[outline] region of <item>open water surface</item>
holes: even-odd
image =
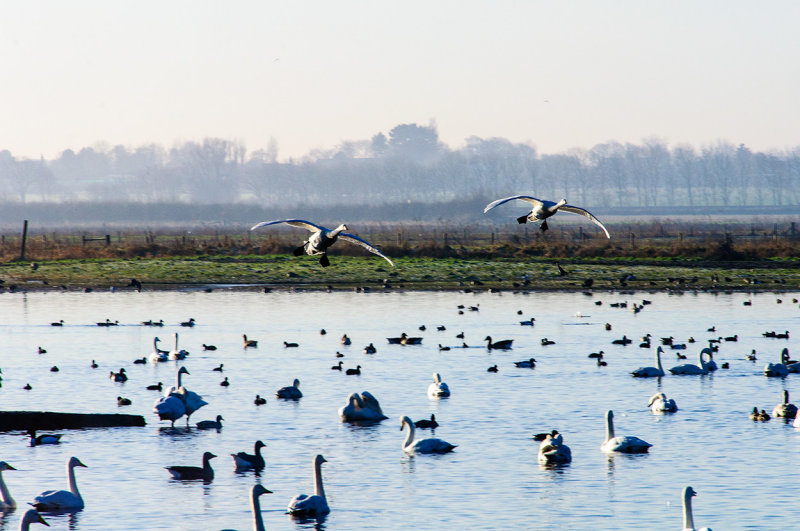
[[[693,485],[695,523],[717,529],[792,529],[800,519],[795,487],[800,483],[800,431],[778,419],[756,424],[747,417],[753,405],[771,411],[787,388],[800,402],[800,375],[766,379],[761,370],[787,346],[797,357],[796,341],[762,338],[766,330],[798,332],[800,311],[791,294],[542,293],[512,294],[433,292],[380,293],[275,291],[269,294],[231,289],[209,292],[23,293],[0,295],[0,409],[135,413],[147,417],[147,427],[63,431],[62,445],[30,447],[24,432],[0,432],[0,458],[19,469],[2,474],[20,508],[0,516],[0,529],[15,529],[27,502],[46,489],[66,489],[65,462],[74,454],[89,467],[76,469],[85,509],[73,515],[46,515],[54,530],[252,529],[248,489],[258,481],[274,493],[260,497],[266,529],[680,529],[682,487]],[[709,375],[635,379],[628,372],[653,363],[653,349],[637,348],[639,338],[648,332],[657,338],[674,335],[676,343],[696,338],[685,352],[692,363],[707,339],[738,334],[738,342],[723,342],[715,360],[731,367]],[[172,386],[179,363],[190,369],[182,383],[210,403],[192,416],[190,423],[223,415],[221,431],[186,430],[184,418],[172,429],[151,412],[159,394],[144,388],[159,381]],[[426,418],[433,412],[441,426],[432,434],[459,446],[452,454],[405,456],[399,417]],[[297,522],[284,513],[288,501],[298,493],[313,493],[312,457],[324,454],[323,476],[331,513],[321,522]],[[341,422],[336,412],[350,393],[366,390],[377,396],[389,420],[362,428]],[[557,428],[573,451],[573,463],[553,470],[540,467],[532,434]],[[637,435],[653,444],[649,454],[608,456],[601,452],[607,409],[614,409],[617,435]],[[164,466],[199,465],[204,451],[216,453],[214,482],[174,482]],[[156,334],[169,349],[174,331],[191,354],[185,361],[135,365],[132,360],[149,355]],[[235,472],[230,453],[252,450],[257,438],[265,442],[266,469],[260,474]],[[646,408],[650,396],[661,390],[678,402],[678,413],[656,417]],[[453,396],[435,401],[425,395],[433,372],[440,372]],[[273,392],[299,378],[304,397],[298,402],[277,400]],[[424,338],[421,346],[389,345],[385,339],[403,332]],[[514,339],[513,351],[488,351],[482,339]],[[362,366],[360,377],[329,370],[342,351],[345,368]],[[539,361],[535,369],[517,369],[512,362],[534,357]],[[116,384],[107,376],[125,366],[130,380]],[[607,367],[598,367],[587,353],[604,350]],[[242,348],[242,333],[260,342],[257,349]],[[663,358],[665,369],[680,363],[669,348]],[[469,347],[440,352],[437,345],[461,346],[460,331]],[[610,343],[624,334],[635,341],[625,348]],[[644,298],[653,301],[637,314],[629,308]],[[139,325],[149,319],[166,321],[162,329]],[[132,398],[133,406],[117,408],[116,396]],[[198,323],[193,329],[177,326],[192,316]],[[375,343],[377,355],[361,353],[367,343]],[[263,407],[252,404],[257,393],[269,399]],[[344,332],[354,340],[350,347],[338,344]],[[629,309],[611,308],[610,302],[628,301]],[[480,308],[458,315],[458,304]],[[202,351],[202,343],[217,345],[217,352]],[[106,317],[120,326],[97,327]],[[534,315],[535,327],[518,324]],[[743,359],[754,348],[758,362]],[[228,389],[218,385],[224,375],[231,381]],[[299,348],[284,348],[283,341],[298,342]],[[556,345],[540,346],[543,337],[556,341]],[[431,437],[430,430],[417,430],[417,437]],[[211,372],[224,362],[224,373]],[[63,318],[64,327],[49,326]],[[497,363],[498,373],[485,371]]]

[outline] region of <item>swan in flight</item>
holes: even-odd
[[[369,422],[380,421],[388,418],[383,414],[380,406],[376,398],[368,392],[364,390],[361,394],[353,393],[348,397],[348,404],[340,408],[338,412],[343,421],[364,421]]]
[[[19,531],[29,531],[31,523],[40,523],[49,526],[49,524],[36,509],[28,509],[23,515],[20,520],[19,527]]]
[[[301,517],[312,517],[323,516],[330,512],[323,486],[321,471],[321,464],[327,461],[321,454],[315,456],[313,463],[314,469],[314,495],[310,496],[304,494],[300,494],[294,497],[289,503],[287,510],[290,515]]]
[[[656,367],[641,367],[631,372],[634,377],[660,377],[665,375],[662,365],[661,360],[661,354],[663,353],[663,349],[660,345],[656,350]]]
[[[17,470],[5,461],[0,461],[0,495],[2,495],[2,500],[0,500],[0,511],[7,511],[16,508],[16,502],[12,497],[2,477],[2,472],[8,470]]]
[[[563,437],[556,431],[554,435],[550,433],[546,434],[540,445],[538,453],[538,460],[541,465],[555,465],[571,463],[571,451],[569,447],[563,443]]]
[[[254,531],[266,531],[262,519],[259,499],[260,495],[273,492],[264,487],[260,484],[256,484],[250,489],[251,507],[253,514],[254,523],[253,527]]]
[[[430,384],[427,392],[429,397],[431,398],[450,397],[450,391],[448,385],[442,381],[439,373],[433,373],[433,383]]]
[[[275,224],[284,223],[297,227],[304,228],[312,232],[311,236],[305,241],[303,245],[295,249],[293,255],[300,256],[304,253],[313,256],[320,256],[319,263],[324,267],[331,265],[327,257],[327,249],[339,238],[362,247],[370,252],[383,258],[393,266],[393,262],[378,249],[368,242],[353,234],[345,232],[348,227],[343,223],[333,230],[301,219],[287,219],[285,220],[265,221],[255,225],[249,230],[255,230],[262,227]]]
[[[699,354],[699,366],[692,364],[684,364],[668,369],[672,374],[679,375],[705,375],[709,372],[707,363],[704,358],[705,354],[710,356],[712,352],[710,348],[703,348]]]
[[[674,399],[670,399],[666,397],[665,393],[659,392],[652,396],[649,401],[648,406],[653,414],[660,414],[674,412],[678,410],[678,408]]]
[[[542,200],[526,195],[516,195],[509,197],[497,200],[487,205],[484,210],[485,213],[494,208],[509,201],[518,199],[529,203],[534,206],[528,214],[517,218],[518,223],[523,224],[529,221],[533,223],[538,221],[542,221],[541,230],[544,231],[548,230],[547,219],[560,211],[576,214],[586,217],[602,229],[606,236],[610,239],[610,235],[602,223],[593,215],[585,209],[566,204],[566,199],[561,199],[558,203],[546,200]]]
[[[414,441],[415,431],[415,426],[412,420],[407,415],[400,418],[400,431],[407,427],[408,429],[406,437],[402,445],[403,451],[409,454],[430,454],[435,453],[440,454],[450,452],[457,446],[449,443],[441,439],[435,438],[418,439]]]
[[[711,531],[711,528],[703,528],[697,529],[694,525],[691,499],[697,494],[691,486],[686,486],[683,491],[683,531]]]
[[[262,470],[265,466],[265,461],[260,450],[266,446],[261,440],[256,440],[254,447],[254,454],[249,454],[245,452],[239,452],[236,454],[231,454],[235,464],[236,471],[253,470]]]
[[[80,510],[84,508],[84,502],[78,490],[76,481],[74,467],[87,467],[76,457],[71,457],[67,463],[67,470],[69,490],[54,490],[46,491],[36,497],[30,504],[39,511],[56,512],[67,512]]]
[[[613,411],[609,410],[606,413],[606,438],[601,447],[601,451],[608,452],[637,453],[645,453],[653,445],[635,436],[615,436],[613,420]]]

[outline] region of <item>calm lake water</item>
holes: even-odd
[[[2,474],[20,508],[0,518],[0,529],[16,529],[24,505],[43,490],[66,488],[65,463],[74,454],[89,467],[76,470],[86,509],[73,515],[47,516],[53,529],[251,529],[249,490],[257,481],[274,492],[260,497],[267,529],[680,529],[682,487],[693,485],[695,524],[720,529],[791,529],[800,519],[795,487],[800,483],[800,431],[776,419],[755,425],[747,416],[754,405],[771,412],[786,388],[800,402],[800,375],[766,379],[761,370],[787,346],[798,357],[797,341],[762,338],[766,330],[798,332],[799,308],[790,300],[800,294],[532,293],[449,293],[259,292],[233,289],[208,292],[26,293],[0,295],[0,366],[3,372],[0,406],[5,410],[137,413],[148,419],[143,428],[64,430],[61,445],[30,447],[23,432],[0,433],[1,458],[19,469]],[[692,363],[707,339],[738,334],[738,342],[723,342],[715,360],[731,366],[712,375],[635,379],[628,372],[653,363],[653,350],[638,348],[638,339],[645,334],[698,340],[685,351]],[[171,386],[179,363],[190,369],[182,382],[210,403],[193,415],[190,423],[223,415],[223,430],[171,429],[151,412],[159,393],[144,388],[160,381]],[[401,450],[400,416],[422,419],[434,412],[441,425],[434,435],[459,446],[451,455],[408,457]],[[313,493],[312,458],[324,454],[323,476],[331,512],[323,523],[294,521],[284,513],[289,500],[298,493]],[[375,426],[359,427],[340,422],[337,411],[350,393],[366,390],[376,395],[389,419]],[[572,465],[552,470],[539,467],[533,434],[557,428],[573,451]],[[649,454],[608,456],[601,452],[607,409],[615,410],[617,435],[636,435],[654,444]],[[170,348],[174,331],[191,355],[183,362],[135,365],[132,360],[149,354],[156,334]],[[199,465],[204,451],[216,453],[212,483],[171,481],[165,465]],[[235,472],[230,453],[252,450],[256,439],[264,440],[267,466],[261,475]],[[659,390],[678,401],[679,412],[657,417],[646,408],[650,396]],[[452,391],[451,397],[434,401],[425,395],[433,372],[439,372]],[[304,397],[298,402],[276,400],[274,392],[298,377]],[[404,332],[425,338],[420,346],[389,345],[385,338]],[[513,351],[488,351],[482,338],[514,339]],[[345,368],[362,366],[360,377],[329,370],[342,351]],[[124,366],[130,378],[126,383],[110,382],[108,374]],[[586,354],[603,349],[608,366],[599,368]],[[534,357],[539,361],[534,370],[516,368],[512,362]],[[259,348],[243,350],[241,334],[259,340]],[[440,352],[436,344],[461,346],[460,331],[470,347]],[[666,368],[679,364],[674,350],[662,357]],[[627,348],[610,343],[624,334],[635,340]],[[645,298],[653,302],[637,314],[630,305]],[[163,329],[139,325],[148,319],[165,321]],[[131,407],[117,408],[117,395],[132,399]],[[263,407],[252,404],[256,393],[269,398]],[[105,328],[94,324],[107,318],[121,325]],[[350,347],[338,344],[344,332],[354,340]],[[369,342],[378,348],[374,356],[361,353]],[[191,317],[197,320],[194,329],[177,326]],[[534,316],[537,326],[520,326],[519,321]],[[612,308],[609,303],[629,301],[629,309]],[[458,315],[458,304],[480,308]],[[202,351],[202,343],[217,345],[215,352]],[[758,362],[743,359],[754,348]],[[299,348],[284,348],[283,341],[298,342]],[[211,370],[224,362],[224,374]],[[544,336],[557,344],[541,346]],[[63,328],[48,325],[63,318]],[[230,387],[218,385],[227,375]],[[497,363],[498,373],[485,371]]]

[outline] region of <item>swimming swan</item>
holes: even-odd
[[[409,454],[430,454],[435,453],[440,454],[450,452],[457,446],[449,443],[441,439],[435,438],[431,438],[414,440],[415,432],[415,428],[414,424],[408,416],[403,416],[400,420],[400,428],[401,432],[406,426],[408,429],[407,434],[402,446],[403,451]]]
[[[324,268],[330,265],[327,255],[327,249],[339,238],[358,245],[383,258],[393,266],[393,262],[378,249],[366,241],[352,234],[346,232],[347,226],[343,223],[335,229],[329,229],[301,219],[288,219],[262,222],[253,226],[250,230],[255,230],[261,227],[280,223],[284,223],[309,230],[313,233],[304,244],[294,250],[294,256],[300,256],[304,253],[312,256],[321,255],[319,262]]]
[[[788,390],[783,390],[783,403],[777,404],[773,410],[772,415],[776,417],[780,417],[790,419],[795,419],[797,416],[798,408],[793,404],[789,403],[789,394]]]
[[[36,509],[28,509],[23,515],[20,520],[19,527],[19,531],[29,531],[31,523],[40,523],[49,526],[47,522]]]
[[[700,366],[692,364],[684,364],[668,369],[672,374],[679,375],[705,375],[709,372],[707,364],[704,357],[706,355],[711,355],[711,349],[705,348],[701,350],[698,356]]]
[[[322,516],[330,512],[324,491],[321,473],[321,464],[328,461],[320,454],[315,456],[313,463],[314,469],[314,495],[310,496],[304,494],[300,494],[294,497],[289,503],[287,510],[290,515],[302,517]]]
[[[9,491],[2,476],[2,472],[8,470],[15,470],[17,469],[4,461],[0,461],[0,495],[2,495],[2,500],[0,500],[0,511],[7,511],[16,508],[16,503]]]
[[[648,406],[653,414],[660,414],[674,412],[678,410],[678,408],[674,399],[670,399],[666,397],[665,393],[661,392],[653,395],[649,401]]]
[[[442,381],[439,373],[433,373],[433,382],[429,385],[427,393],[430,398],[450,397],[450,392],[449,387],[446,383]]]
[[[601,450],[605,452],[638,453],[646,453],[652,445],[645,441],[634,436],[615,436],[613,421],[613,411],[609,410],[606,413],[606,437],[605,441],[601,446]]]
[[[765,367],[763,372],[764,376],[771,377],[784,377],[788,375],[789,371],[786,365],[782,363],[768,363]],[[780,361],[784,360],[783,354]]]
[[[253,514],[253,520],[254,518],[253,527],[254,531],[266,531],[262,519],[259,498],[260,494],[273,493],[258,483],[251,488],[250,495],[251,507]]]
[[[158,348],[159,337],[154,337],[153,344],[153,350],[149,356],[149,361],[152,363],[164,362],[168,360],[167,351],[164,351]]]
[[[39,511],[56,512],[64,512],[80,510],[84,508],[84,502],[78,490],[76,481],[74,467],[87,467],[76,457],[71,457],[67,463],[67,472],[69,487],[69,491],[63,490],[54,490],[46,491],[35,498],[30,504]]]
[[[168,355],[168,359],[173,360],[183,360],[189,354],[188,351],[179,349],[178,345],[179,337],[178,333],[174,333],[174,346],[173,350],[169,351]]]
[[[376,398],[368,392],[365,391],[360,394],[356,393],[352,393],[348,398],[348,404],[340,408],[338,412],[343,421],[363,421],[370,422],[383,420],[387,418],[383,413]]]
[[[555,435],[551,434],[546,434],[540,445],[538,453],[538,460],[541,465],[555,465],[571,463],[571,451],[569,447],[563,443],[563,437],[556,431]]]
[[[690,485],[684,488],[683,495],[683,531],[711,531],[711,528],[706,528],[696,529],[694,526],[692,510],[691,498],[697,494]]]
[[[527,202],[533,205],[533,209],[526,215],[517,218],[518,223],[523,224],[528,221],[533,223],[542,220],[541,231],[549,230],[546,219],[556,214],[559,210],[566,212],[584,216],[600,227],[608,238],[610,238],[608,231],[600,221],[588,211],[584,209],[566,204],[566,199],[562,199],[556,203],[551,201],[538,199],[531,196],[523,195],[517,195],[494,201],[485,207],[484,212],[485,213],[494,208],[509,201],[517,199]]]
[[[661,360],[661,354],[663,353],[663,349],[660,345],[656,350],[656,367],[641,367],[631,372],[634,377],[660,377],[665,375],[662,365]]]

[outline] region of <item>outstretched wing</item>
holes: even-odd
[[[312,232],[328,230],[326,228],[315,224],[305,220],[297,219],[286,219],[284,220],[279,220],[260,222],[249,229],[251,230],[255,230],[262,227],[282,223],[286,223],[293,226],[307,229]]]
[[[581,208],[569,205],[564,205],[560,207],[559,211],[563,211],[575,214],[581,215],[589,219],[601,228],[604,232],[606,236],[610,239],[610,235],[605,227],[596,217],[586,210]]]
[[[534,207],[543,205],[543,201],[540,200],[531,196],[523,195],[517,195],[505,198],[494,201],[485,207],[484,212],[485,213],[494,208],[500,205],[509,201],[517,199],[522,200],[534,205]]]
[[[393,262],[380,251],[380,250],[373,246],[368,242],[354,235],[349,233],[342,232],[338,234],[339,238],[352,243],[356,244],[381,257],[388,261],[392,266],[394,266]]]

